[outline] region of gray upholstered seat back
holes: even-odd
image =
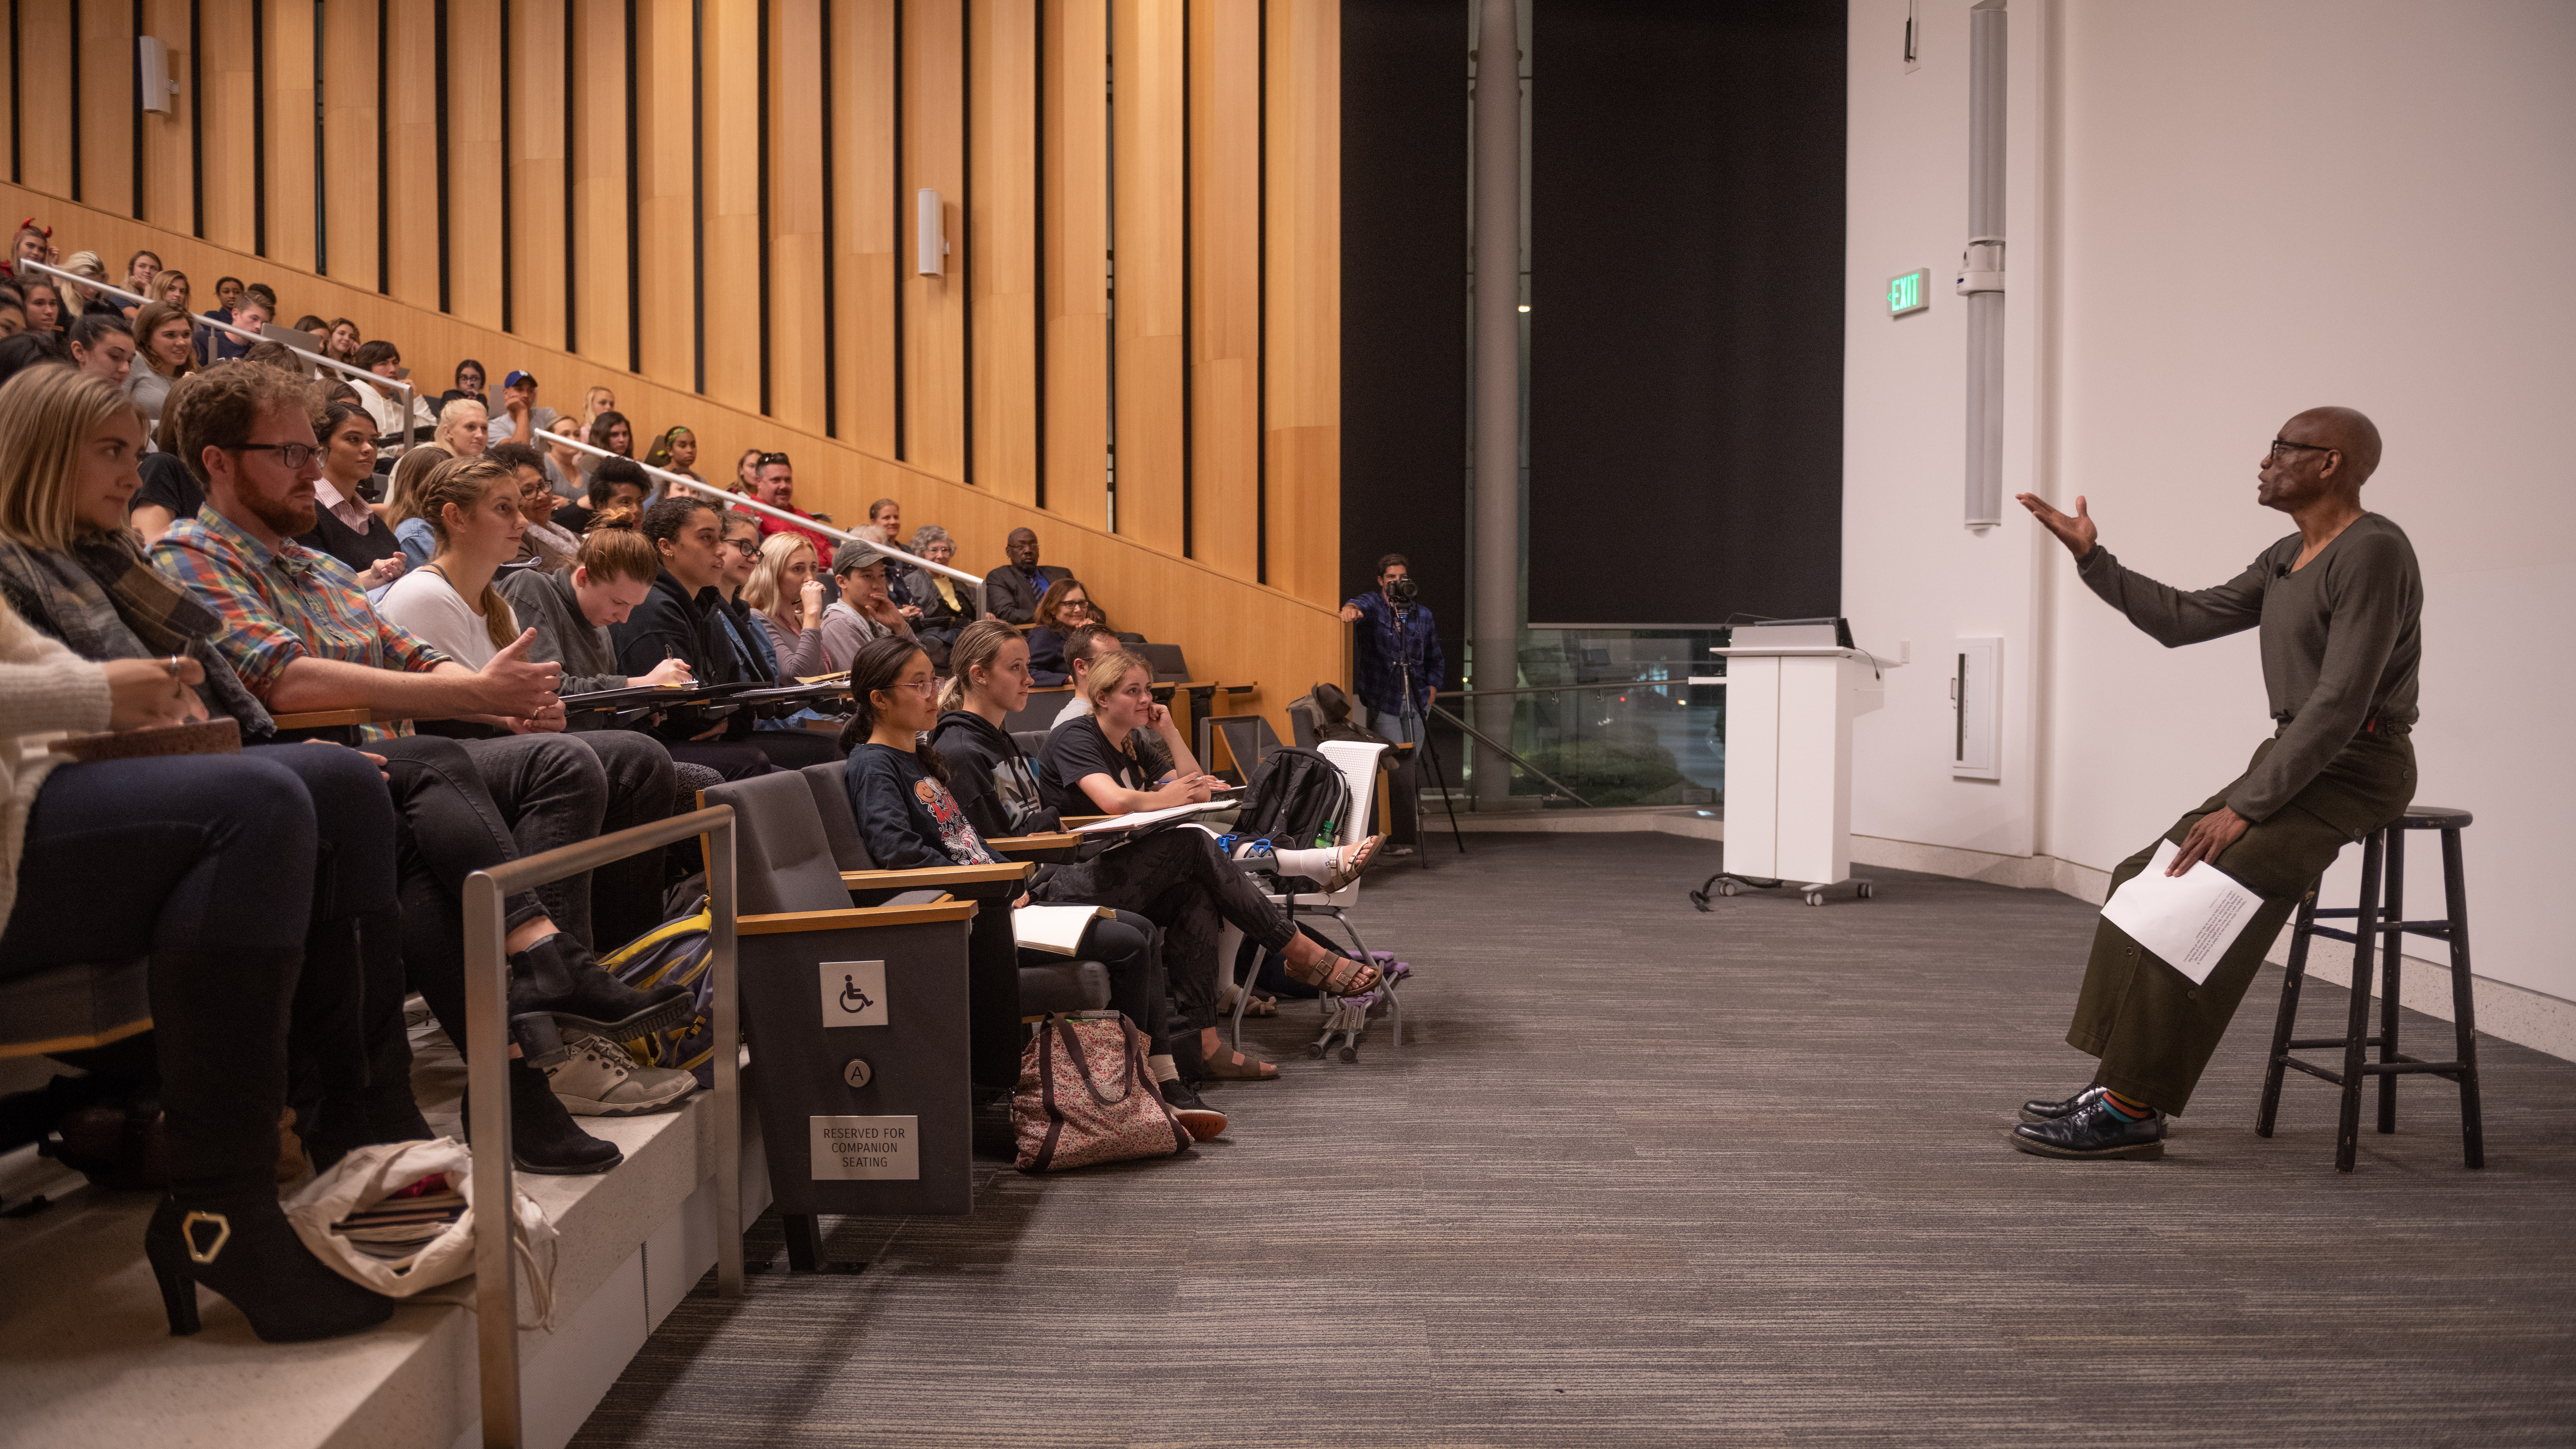
[[[873,870],[877,868],[865,846],[846,790],[844,762],[835,761],[806,766],[800,771],[808,786],[833,857],[842,871]]]
[[[846,909],[851,904],[812,795],[801,772],[780,771],[709,788],[704,795],[709,804],[730,804],[737,812],[739,909],[746,914]]]

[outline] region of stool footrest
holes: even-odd
[[[2346,1039],[2342,1038],[2295,1039],[2285,1044],[2288,1050],[2334,1049],[2341,1050],[2346,1047]],[[2382,1046],[2382,1039],[2376,1035],[2363,1038],[2365,1048]]]
[[[2389,921],[2384,919],[2374,924],[2374,930],[2386,933],[2401,932],[2441,938],[2449,937],[2451,926],[2447,920]],[[2356,908],[2318,908],[2311,913],[2313,919],[2354,919],[2360,914]],[[2311,933],[2349,942],[2353,934],[2337,928],[2311,926]]]
[[[2378,1076],[2424,1074],[2442,1076],[2458,1082],[2464,1069],[2463,1064],[2455,1061],[2430,1062],[2402,1056],[2394,1062],[2365,1062],[2362,1067],[2363,1077]],[[2342,1071],[2315,1064],[2294,1056],[2285,1055],[2278,1059],[2281,1064],[2338,1085],[2344,1082]]]

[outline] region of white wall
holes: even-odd
[[[2475,810],[2467,847],[2479,974],[2576,999],[2576,957],[2546,909],[2576,869],[2576,762],[2557,753],[2576,712],[2565,633],[2576,620],[2576,457],[2557,435],[2576,387],[2576,83],[2576,7],[2561,0],[2457,0],[2435,7],[2380,0],[2014,0],[2006,490],[2089,498],[2107,544],[2129,565],[2185,588],[2229,578],[2290,524],[2251,502],[2258,454],[2284,418],[2321,402],[2359,406],[2380,423],[2388,453],[2364,500],[2410,532],[2427,581],[2419,800]],[[1888,276],[1924,264],[1945,284],[1964,235],[1967,0],[1924,0],[1923,66],[1902,70],[1903,0],[1853,0],[1844,601],[1864,645],[1884,651],[1907,639],[1917,662],[1891,677],[1888,708],[1857,726],[1856,833],[2110,866],[2230,778],[2269,728],[2252,635],[2167,652],[2084,591],[2061,550],[2021,520],[1976,537],[1960,527],[1963,300],[1938,285],[1931,313],[1890,321],[1880,299]],[[2003,633],[2011,691],[2002,784],[1952,782],[1946,768],[1946,640],[1958,633]],[[2439,902],[2430,838],[2419,836],[2409,915]],[[2327,887],[2349,899],[2356,850]]]

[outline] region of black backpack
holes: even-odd
[[[1269,840],[1274,847],[1296,849],[1333,846],[1352,808],[1351,789],[1341,770],[1317,749],[1283,746],[1263,761],[1254,773],[1245,792],[1233,832],[1239,840]]]

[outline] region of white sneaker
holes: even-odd
[[[623,1116],[668,1110],[697,1086],[694,1074],[684,1070],[637,1066],[623,1046],[593,1033],[566,1031],[564,1039],[568,1054],[560,1061],[543,1069],[555,1094],[569,1113],[579,1116]]]

